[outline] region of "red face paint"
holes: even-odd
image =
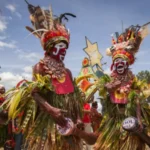
[[[114,67],[114,71],[115,69],[118,74],[122,74],[125,73],[125,72],[128,67],[128,65],[127,61],[122,58],[117,58],[114,62],[113,69]]]
[[[63,61],[65,57],[66,53],[67,45],[64,43],[62,42],[57,44],[50,50],[51,56],[51,57],[59,61]]]

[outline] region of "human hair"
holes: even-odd
[[[97,107],[98,105],[97,101],[95,101],[92,103],[92,107]]]

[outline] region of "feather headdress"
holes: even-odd
[[[129,65],[133,64],[135,60],[135,54],[138,52],[139,48],[140,45],[142,41],[150,32],[149,28],[150,26],[150,22],[148,23],[147,23],[142,26],[137,25],[135,26],[132,25],[128,28],[124,32],[119,35],[118,31],[117,33],[116,31],[115,36],[116,34],[115,39],[112,35],[112,46],[106,50],[107,55],[112,56],[114,62],[115,59],[120,57],[126,59],[128,61]]]
[[[53,46],[53,44],[58,42],[60,41],[64,41],[67,45],[68,46],[70,38],[70,34],[63,23],[63,19],[67,20],[68,21],[67,15],[69,16],[76,17],[76,16],[70,13],[66,13],[62,14],[58,17],[54,17],[53,14],[51,6],[50,6],[49,10],[45,10],[43,9],[39,6],[34,6],[30,4],[25,0],[28,5],[28,9],[30,13],[30,19],[33,26],[33,28],[26,26],[26,29],[36,36],[36,37],[40,38],[41,42],[42,45],[44,50],[48,50],[49,48]]]

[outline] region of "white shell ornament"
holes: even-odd
[[[125,119],[122,124],[123,129],[128,131],[132,131],[138,128],[138,122],[136,118],[132,117],[129,117]]]
[[[57,124],[56,127],[59,133],[64,136],[67,136],[72,134],[74,128],[74,124],[72,120],[69,118],[65,118],[67,121],[67,125],[64,127],[62,127]]]

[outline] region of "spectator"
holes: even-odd
[[[92,104],[91,111],[91,115],[90,113],[91,118],[92,128],[93,128],[93,132],[97,131],[97,129],[98,129],[102,119],[102,115],[97,111],[98,105],[97,101],[94,101]]]
[[[0,106],[4,101],[5,99],[3,95],[5,92],[5,87],[2,85],[0,85]]]
[[[91,121],[90,112],[91,114],[90,108],[91,110],[90,106],[89,102],[90,104],[94,99],[94,97],[92,97],[89,101],[84,104],[83,109],[84,115],[82,120],[84,124],[84,131],[88,133],[94,132],[92,130]],[[87,144],[86,145],[86,150],[91,150],[92,148],[92,146]]]

